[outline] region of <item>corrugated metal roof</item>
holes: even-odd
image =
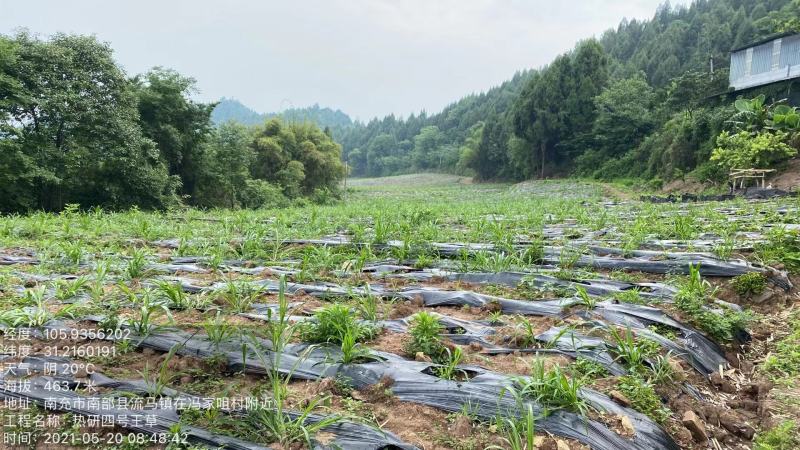
[[[732,49],[730,52],[732,53],[747,49],[748,48],[753,47],[769,42],[773,41],[777,39],[789,36],[796,35],[796,32],[788,31],[790,32],[785,32],[771,35],[759,40],[742,46],[737,48]]]

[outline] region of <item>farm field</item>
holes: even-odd
[[[56,448],[403,449],[772,449],[795,448],[799,405],[800,325],[795,284],[800,266],[800,204],[797,199],[671,204],[643,203],[634,194],[614,198],[602,184],[564,180],[503,184],[470,184],[464,177],[424,175],[348,181],[349,191],[340,204],[269,210],[178,210],[160,213],[66,209],[63,213],[0,217],[1,343],[4,349],[1,396],[19,400],[20,407],[1,410],[5,448]]]

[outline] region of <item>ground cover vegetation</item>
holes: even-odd
[[[56,343],[73,349],[64,356],[116,380],[142,380],[114,388],[116,398],[228,397],[240,395],[263,400],[256,407],[233,411],[210,403],[186,407],[172,428],[175,433],[202,430],[259,444],[306,449],[324,441],[349,448],[340,427],[358,427],[359,440],[380,427],[378,442],[404,442],[417,448],[469,449],[541,447],[586,448],[591,439],[614,439],[612,448],[670,448],[714,448],[714,442],[733,448],[791,448],[797,441],[797,313],[794,290],[784,284],[796,280],[800,205],[795,199],[684,204],[655,204],[605,199],[602,184],[543,181],[520,184],[460,184],[457,177],[428,176],[357,182],[343,203],[254,210],[187,210],[168,212],[82,210],[72,207],[58,214],[41,212],[0,218],[0,320],[6,328],[0,343],[12,347],[10,328],[46,331],[58,324],[95,333],[55,341],[33,337],[33,355],[46,359],[45,348]],[[77,374],[71,393],[84,396],[85,374]],[[3,411],[5,431],[12,432],[15,410]],[[552,427],[566,416],[576,418],[572,428]],[[380,367],[389,369],[365,383],[360,379]],[[663,273],[658,268],[670,261],[682,261]],[[597,429],[607,429],[610,437],[598,438]],[[665,441],[643,441],[661,435]]]

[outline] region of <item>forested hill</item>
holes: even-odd
[[[258,113],[243,104],[236,99],[222,98],[211,114],[212,121],[217,125],[230,121],[234,121],[244,125],[262,125],[266,120],[277,117],[281,117],[288,122],[311,122],[322,128],[338,129],[350,126],[352,122],[351,118],[340,110],[333,110],[327,107],[321,108],[318,104],[305,108],[291,108],[279,113]]]
[[[466,164],[470,157],[469,150],[464,145],[476,146],[485,120],[503,114],[513,103],[531,76],[530,71],[516,73],[512,79],[484,93],[470,95],[446,107],[439,113],[429,116],[424,112],[400,120],[392,114],[381,119],[374,119],[366,124],[357,122],[337,138],[343,146],[343,152],[351,167],[351,174],[358,176],[381,176],[421,170],[454,171],[464,172],[468,170]]]
[[[397,119],[395,115],[352,126],[339,136],[344,156],[355,176],[377,176],[424,170],[474,174],[481,179],[517,179],[575,174],[599,177],[641,177],[668,180],[695,170],[708,179],[719,175],[707,162],[717,137],[733,111],[729,97],[708,101],[708,95],[727,91],[728,51],[778,31],[794,28],[800,17],[800,0],[698,0],[687,6],[661,5],[650,20],[623,20],[616,29],[608,30],[597,38],[580,42],[572,51],[560,56],[545,67],[517,73],[511,80],[482,94],[469,95],[436,114]],[[712,59],[716,70],[709,73]]]

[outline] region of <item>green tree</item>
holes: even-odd
[[[607,157],[613,157],[628,152],[637,146],[653,129],[657,120],[655,109],[655,94],[641,73],[634,77],[615,81],[594,98],[594,104],[597,111],[597,116],[593,126],[593,131],[598,149]]]
[[[35,202],[25,201],[17,207],[57,210],[67,203],[79,203],[85,206],[98,205],[115,208],[137,205],[143,208],[161,208],[176,202],[175,190],[180,182],[169,176],[153,142],[143,136],[139,126],[135,94],[124,74],[113,60],[111,48],[92,37],[57,34],[45,42],[22,32],[13,38],[14,60],[4,68],[5,78],[14,78],[16,87],[13,97],[4,98],[0,113],[3,131],[14,127],[13,139],[4,138],[3,147],[14,148],[7,153],[24,165],[31,195]]]
[[[456,170],[458,174],[467,175],[473,173],[471,168],[474,166],[482,136],[484,126],[484,122],[478,122],[470,128],[470,134],[459,150],[459,158],[456,166]]]
[[[509,135],[508,129],[503,118],[497,117],[491,117],[486,123],[482,130],[480,142],[477,149],[477,153],[473,160],[471,168],[475,170],[476,176],[479,180],[488,180],[504,178],[509,167],[509,161],[506,149],[506,145]]]
[[[196,195],[198,175],[201,169],[203,145],[210,134],[211,124],[210,116],[215,104],[200,104],[191,100],[190,95],[196,91],[194,79],[183,76],[172,70],[156,67],[145,74],[134,78],[138,102],[140,124],[145,135],[156,143],[162,157],[166,163],[170,174],[179,176],[182,183],[182,194],[192,197]]]
[[[244,193],[247,188],[247,184],[250,179],[250,167],[255,157],[254,153],[251,147],[251,137],[246,127],[232,122],[228,122],[219,126],[211,135],[202,154],[201,170],[198,174],[199,182],[197,188],[196,204],[207,207],[222,206],[234,208],[242,206]]]
[[[344,175],[344,166],[341,160],[341,147],[327,134],[311,123],[284,123],[277,119],[270,119],[264,126],[257,128],[251,145],[255,155],[254,163],[251,167],[251,177],[284,186],[284,194],[290,197],[309,195],[320,189],[334,192],[338,191],[338,184]]]
[[[35,181],[40,177],[34,161],[23,149],[19,142],[19,128],[15,126],[11,116],[11,109],[20,102],[24,92],[21,84],[14,76],[14,66],[17,62],[17,50],[15,42],[0,35],[0,212],[24,211],[34,208],[37,204],[37,199],[33,189]]]
[[[436,154],[442,144],[442,136],[438,126],[433,125],[422,128],[417,136],[414,137],[414,146],[412,152],[412,162],[415,169],[429,169],[441,166],[441,162]]]

